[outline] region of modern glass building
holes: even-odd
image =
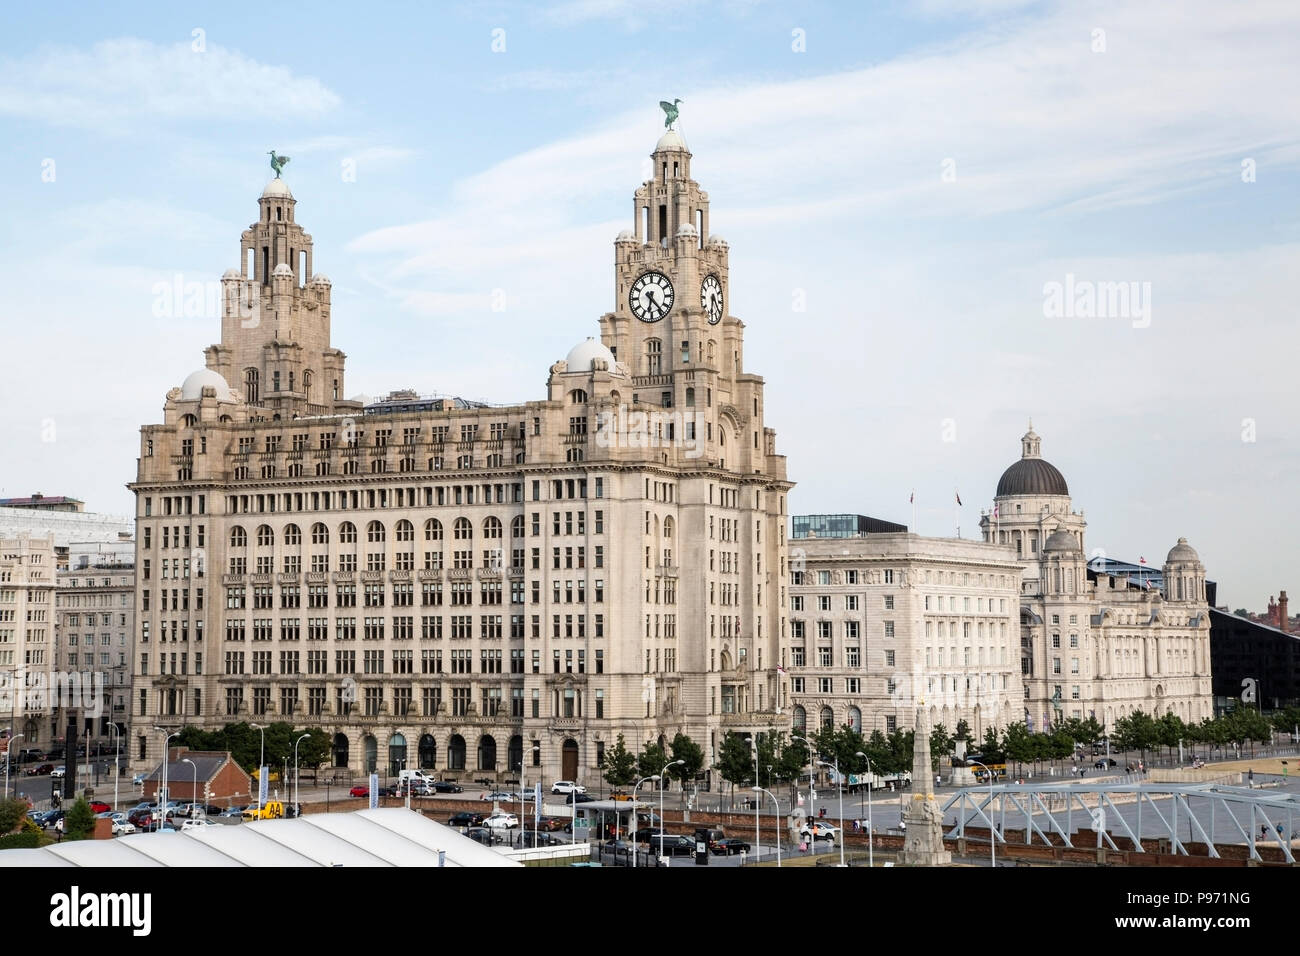
[[[827,515],[797,515],[792,517],[792,538],[851,538],[873,533],[895,533],[908,531],[907,526],[862,515],[852,514],[831,514]]]

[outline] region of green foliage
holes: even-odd
[[[0,851],[8,849],[27,849],[39,847],[43,843],[42,833],[38,830],[34,832],[25,830],[21,832],[8,834],[0,837]]]
[[[684,733],[678,731],[670,743],[671,760],[684,760],[683,766],[674,766],[669,769],[670,776],[684,783],[695,778],[703,768],[704,762],[704,754],[702,748]]]
[[[807,767],[810,755],[808,749],[801,740],[790,740],[787,744],[784,733],[777,733],[769,736],[773,737],[773,748],[776,754],[772,774],[775,779],[789,784],[797,781]]]
[[[330,758],[331,748],[331,741],[328,735],[318,728],[292,731],[292,737],[295,742],[305,733],[309,736],[299,743],[297,749],[299,767],[318,768]]]
[[[1292,734],[1300,723],[1300,707],[1290,707],[1274,712],[1270,718],[1273,728],[1280,733]]]
[[[647,777],[660,774],[664,767],[669,761],[664,749],[656,742],[648,741],[637,758],[638,777]]]
[[[233,760],[249,773],[256,771],[263,746],[263,732],[246,721],[224,725],[220,730],[204,731],[189,725],[181,731],[178,744],[193,750],[216,751],[230,751]],[[328,759],[330,751],[330,738],[320,730],[295,730],[290,723],[277,722],[264,726],[265,745],[264,758],[267,765],[273,768],[293,761],[293,742],[306,731],[313,735],[299,744],[299,766],[316,767]]]
[[[945,726],[941,723],[935,725],[930,734],[929,743],[931,763],[931,771],[937,770],[944,758],[954,751],[956,738],[948,732]],[[958,726],[960,730],[965,721],[961,721]]]
[[[10,799],[0,802],[0,835],[7,834],[17,829],[22,821],[26,819],[27,805],[25,801],[16,799]]]
[[[637,756],[626,748],[624,735],[619,733],[614,747],[606,751],[604,778],[611,786],[617,787],[630,785],[635,782],[637,775]]]
[[[720,750],[716,767],[723,779],[737,786],[753,786],[754,765],[750,742],[735,732],[728,732],[724,737]]]
[[[92,837],[95,825],[95,816],[88,803],[84,797],[78,799],[66,813],[64,820],[64,840],[71,841],[88,839]]]

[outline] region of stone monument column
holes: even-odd
[[[942,813],[935,799],[929,745],[930,724],[923,697],[918,704],[915,723],[911,798],[904,812],[906,830],[900,864],[912,866],[939,866],[951,864],[951,855],[943,844]]]

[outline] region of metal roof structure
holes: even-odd
[[[1025,830],[1030,846],[1037,840],[1052,846],[1048,833],[1055,833],[1070,849],[1076,821],[1091,826],[1096,809],[1105,810],[1105,828],[1098,834],[1110,849],[1119,850],[1108,830],[1112,829],[1132,841],[1136,852],[1146,852],[1141,843],[1144,811],[1157,837],[1169,840],[1170,853],[1190,855],[1179,834],[1189,832],[1208,847],[1209,857],[1220,858],[1215,842],[1246,844],[1251,860],[1261,861],[1256,844],[1279,846],[1287,863],[1296,863],[1290,840],[1281,834],[1294,835],[1294,824],[1300,817],[1300,794],[1209,783],[1010,784],[965,788],[953,795],[941,808],[945,814],[951,809],[957,813],[957,823],[944,836],[963,839],[967,822],[978,821],[989,828],[995,841],[1005,844],[1004,830]],[[1134,805],[1136,818],[1131,825],[1120,808]],[[1257,835],[1262,828],[1267,836]]]
[[[144,833],[111,839],[60,843],[41,848],[0,851],[0,867],[285,866],[375,866],[513,867],[523,865],[417,812],[398,807],[363,810],[351,813],[315,814],[298,818],[213,826],[175,832]]]

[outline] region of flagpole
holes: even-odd
[[[912,514],[912,525],[910,531],[915,534],[919,533],[917,528],[916,517],[916,512],[915,493],[914,489],[911,496]]]

